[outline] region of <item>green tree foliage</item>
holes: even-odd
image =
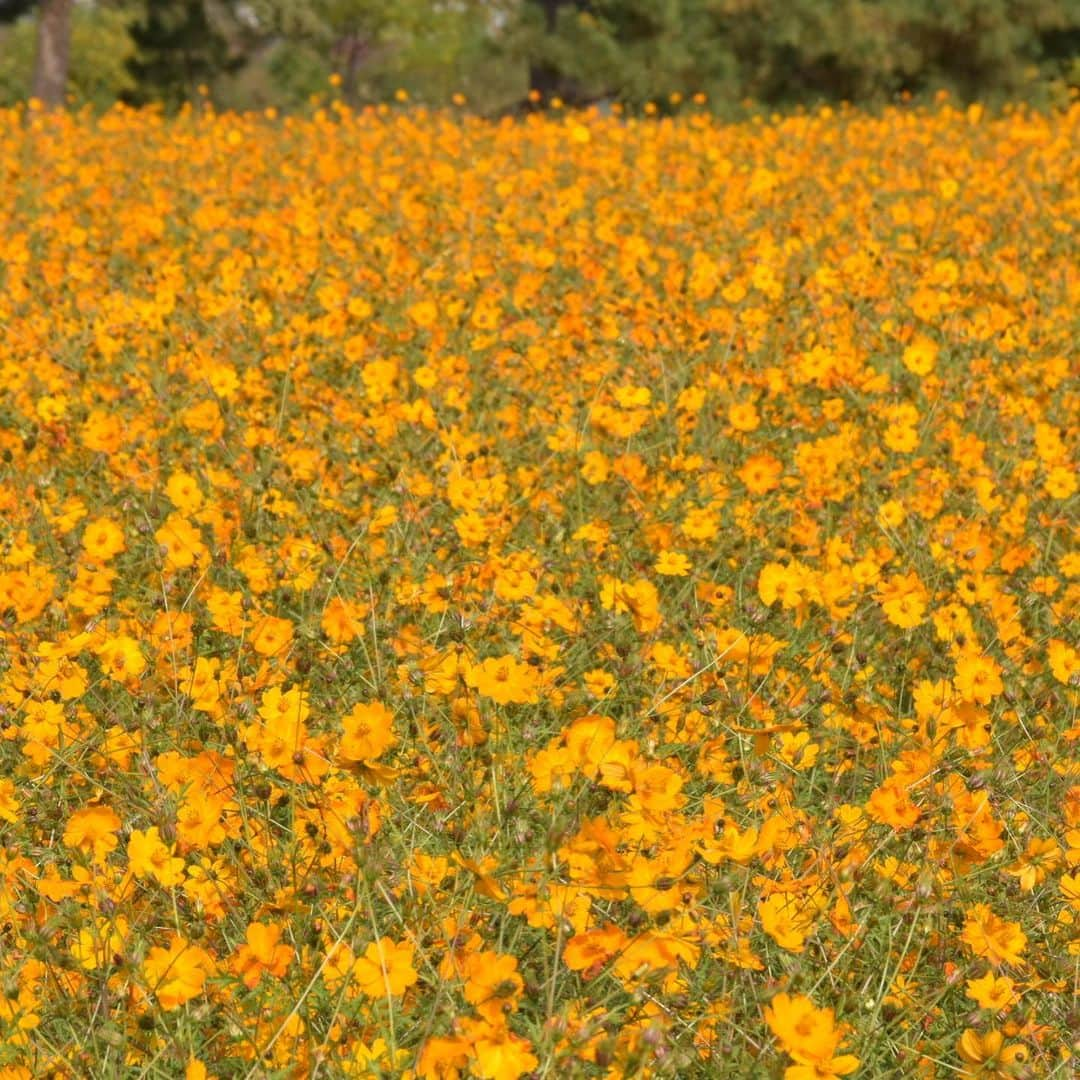
[[[104,108],[135,88],[135,82],[126,64],[136,51],[130,32],[132,12],[124,7],[75,5],[72,13],[70,59],[66,95],[77,105],[87,104]],[[29,96],[35,59],[37,27],[35,13],[29,12],[11,25],[0,29],[0,105],[11,105]]]
[[[36,0],[0,0],[0,24],[11,22],[30,12],[35,5]]]
[[[732,45],[723,35],[721,24],[708,13],[709,5],[700,0],[596,0],[586,5],[560,5],[555,14],[554,27],[537,41],[536,48],[546,66],[560,73],[559,94],[574,102],[608,97],[638,103],[675,93],[705,91],[730,84],[735,68]],[[550,27],[549,8],[545,20]]]
[[[140,13],[133,23],[131,31],[136,53],[128,64],[136,86],[127,96],[128,101],[139,104],[155,101],[174,107],[197,96],[200,87],[210,84],[223,73],[237,69],[244,61],[243,55],[233,48],[225,31],[231,16],[227,5],[214,3],[209,0],[145,0]]]
[[[295,107],[328,92],[331,73],[341,76],[340,96],[355,104],[388,99],[401,87],[415,100],[443,105],[460,91],[481,111],[494,112],[522,100],[529,85],[572,102],[619,100],[633,106],[702,91],[721,110],[748,99],[772,108],[821,101],[884,102],[901,94],[926,95],[943,88],[967,99],[1034,98],[1080,85],[1080,0],[712,0],[81,0],[73,14],[69,97],[103,106],[116,98],[178,106],[205,84],[218,104],[238,108],[266,105]],[[29,0],[0,0],[0,102],[26,97],[33,64],[36,4]]]
[[[705,91],[719,104],[749,98],[767,104],[782,105],[809,100],[882,101],[904,92],[921,93],[944,87],[966,98],[1024,94],[1037,74],[1062,74],[1080,52],[1080,0],[911,0],[593,0],[559,8],[553,30],[532,38],[534,48],[580,99],[611,97],[637,104],[672,94]],[[533,15],[548,4],[532,0]]]
[[[499,27],[509,22],[513,4],[494,0],[459,0],[453,3],[424,0],[252,0],[247,8],[251,21],[272,44],[268,65],[276,84],[294,101],[325,90],[331,73],[341,76],[343,97],[354,102],[382,100],[401,88],[420,100],[444,104],[457,92],[484,94],[500,64],[522,62],[499,39]]]

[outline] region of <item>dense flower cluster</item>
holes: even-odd
[[[100,117],[0,113],[0,1066],[0,1080],[47,1076],[650,1076],[1036,1076],[1070,1068],[1080,939],[1080,562],[1076,460],[1080,410],[1080,112],[990,114],[943,104],[933,110],[821,113],[727,127],[704,115],[638,120],[556,112],[497,123],[439,113],[331,108],[306,118],[112,111]]]

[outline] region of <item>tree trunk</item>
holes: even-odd
[[[31,94],[50,109],[63,105],[67,81],[69,61],[71,15],[73,0],[42,0],[38,17],[37,46]]]

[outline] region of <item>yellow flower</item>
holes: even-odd
[[[539,1066],[539,1059],[532,1051],[532,1046],[527,1039],[513,1033],[503,1026],[491,1026],[487,1033],[477,1038],[473,1045],[473,1058],[470,1071],[481,1080],[515,1080]]]
[[[755,405],[751,401],[741,403],[733,403],[728,410],[728,421],[732,428],[738,432],[747,433],[757,430],[761,423],[760,416]]]
[[[1066,685],[1071,685],[1080,682],[1080,650],[1060,638],[1052,638],[1047,645],[1047,656],[1051,672],[1056,680]]]
[[[537,672],[532,666],[522,663],[512,656],[505,655],[500,657],[490,657],[478,664],[469,664],[465,674],[465,681],[482,695],[490,698],[499,704],[520,703],[536,703],[539,699],[539,680]]]
[[[245,985],[250,989],[258,985],[264,973],[279,979],[284,976],[293,959],[294,949],[289,945],[280,943],[282,926],[253,922],[247,927],[244,944],[240,946],[231,961],[231,969],[242,978]]]
[[[1048,473],[1044,481],[1044,489],[1051,498],[1064,501],[1074,495],[1080,486],[1076,469],[1065,465],[1059,465],[1052,468]]]
[[[785,1071],[785,1080],[827,1080],[831,1077],[848,1075],[857,1069],[859,1062],[853,1055],[835,1055],[843,1040],[843,1031],[836,1027],[833,1010],[816,1007],[807,996],[778,993],[764,1009],[766,1022],[786,1052],[796,1063]]]
[[[994,968],[1006,963],[1019,966],[1028,939],[1018,923],[1005,920],[995,915],[987,904],[975,904],[966,917],[961,939],[976,956],[988,960]]]
[[[252,648],[261,655],[269,657],[278,656],[285,652],[292,643],[294,632],[293,623],[288,619],[265,615],[253,626],[249,639]]]
[[[659,555],[654,565],[656,572],[663,576],[677,576],[682,577],[688,575],[692,566],[690,560],[682,553],[664,549]]]
[[[183,882],[185,864],[183,858],[173,857],[172,852],[173,848],[162,841],[157,827],[152,827],[146,830],[132,830],[127,849],[130,869],[136,876],[152,878],[165,887],[177,886]]]
[[[759,907],[759,912],[762,928],[779,946],[789,952],[800,953],[804,951],[806,938],[813,924],[813,914],[807,910],[807,905],[800,903],[793,895],[782,893],[774,893],[762,901]]]
[[[106,562],[127,548],[122,529],[114,522],[107,518],[99,518],[87,524],[82,536],[82,545],[89,559],[99,562]]]
[[[416,983],[419,977],[413,965],[414,947],[409,941],[396,943],[388,937],[383,937],[369,944],[363,955],[355,961],[352,976],[362,993],[369,997],[380,998],[388,996],[401,996],[408,988]]]
[[[938,354],[938,346],[928,338],[921,336],[904,349],[903,360],[904,366],[911,372],[920,377],[927,375],[932,371],[936,365]]]
[[[198,510],[203,505],[204,497],[195,478],[189,474],[181,471],[177,471],[172,473],[166,485],[165,494],[180,513],[186,515]]]
[[[957,1044],[957,1053],[967,1067],[960,1070],[960,1075],[975,1080],[1006,1080],[1011,1077],[1022,1076],[1030,1056],[1026,1047],[1019,1043],[1005,1045],[1002,1032],[994,1028],[982,1036],[972,1029],[965,1029]]]
[[[92,854],[95,862],[102,862],[118,845],[121,820],[108,806],[99,805],[87,807],[72,814],[67,823],[63,836],[64,844]]]
[[[150,950],[143,964],[142,973],[148,987],[154,994],[163,1009],[172,1010],[201,995],[207,979],[216,973],[216,965],[212,956],[201,948],[190,943],[178,935],[173,935],[167,948],[155,947]]]
[[[357,704],[342,720],[344,733],[339,748],[339,756],[347,762],[368,762],[376,759],[396,744],[397,738],[393,731],[394,715],[388,708],[379,702]]]
[[[1004,687],[1001,677],[1001,668],[992,658],[979,654],[966,654],[957,663],[953,684],[962,701],[973,702],[984,705],[1003,692]]]
[[[1012,979],[996,976],[990,969],[981,978],[968,980],[966,984],[966,995],[978,1003],[979,1007],[997,1013],[1009,1007],[1017,998]]]

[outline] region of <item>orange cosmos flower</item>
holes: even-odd
[[[921,810],[913,803],[903,782],[894,778],[877,787],[868,800],[866,806],[867,815],[877,822],[898,830],[912,828],[921,817]]]
[[[424,1044],[417,1061],[416,1071],[421,1080],[453,1080],[464,1075],[469,1063],[470,1045],[467,1039],[458,1036],[431,1037]]]
[[[468,859],[455,850],[451,856],[454,862],[463,869],[467,870],[473,877],[475,890],[479,895],[499,901],[504,901],[508,898],[506,893],[493,875],[493,871],[497,869],[497,862],[492,856],[479,860]]]
[[[622,929],[611,922],[602,927],[590,930],[577,934],[567,942],[563,955],[563,961],[570,970],[583,972],[585,978],[592,978],[601,972],[611,958],[615,956],[625,948],[628,940]]]
[[[145,671],[147,663],[139,642],[127,634],[119,634],[106,639],[95,651],[104,672],[117,682],[124,683],[134,682]]]
[[[8,779],[0,779],[0,820],[12,823],[18,821],[19,807],[19,800],[14,782]]]
[[[472,664],[467,668],[465,678],[467,685],[474,688],[483,696],[490,698],[499,704],[519,703],[526,704],[536,703],[539,699],[538,689],[539,679],[534,668],[509,655],[491,657],[478,664]]]
[[[1030,892],[1039,884],[1046,880],[1048,874],[1059,866],[1065,854],[1059,844],[1051,838],[1034,837],[1029,840],[1024,852],[1018,860],[1007,868],[1006,872],[1018,878],[1023,892]]]
[[[532,1051],[532,1045],[524,1038],[514,1034],[503,1026],[492,1026],[485,1035],[477,1038],[473,1045],[472,1073],[481,1080],[515,1080],[536,1068],[540,1061]]]
[[[1044,481],[1044,490],[1051,498],[1064,501],[1074,495],[1080,486],[1076,469],[1065,465],[1059,465],[1050,469]]]
[[[957,663],[953,684],[959,697],[964,701],[985,705],[1004,691],[1000,666],[990,657],[977,654],[970,654],[962,657]]]
[[[466,981],[463,992],[466,1001],[473,1005],[478,1013],[490,1022],[497,1023],[505,1013],[515,1009],[524,985],[522,977],[517,970],[518,962],[516,957],[491,950],[484,950],[470,954],[466,959],[464,974]]]
[[[917,626],[922,622],[927,606],[926,591],[918,575],[912,572],[905,575],[893,575],[877,589],[877,597],[889,622],[903,629],[909,629]]]
[[[1003,964],[1019,965],[1028,939],[1019,924],[1000,918],[985,904],[976,904],[967,915],[962,933],[961,939],[977,957],[988,960],[995,969]]]
[[[728,422],[735,431],[746,433],[753,432],[760,426],[761,420],[755,405],[751,401],[741,403],[733,403],[728,410]]]
[[[68,820],[63,837],[64,843],[85,853],[92,853],[94,861],[100,863],[118,846],[121,820],[109,807],[100,805],[87,807],[75,812]]]
[[[257,621],[253,628],[249,640],[256,653],[267,657],[280,655],[291,645],[294,634],[294,626],[289,619],[266,615]]]
[[[995,1029],[981,1035],[972,1029],[966,1029],[957,1043],[957,1052],[966,1067],[959,1070],[959,1075],[974,1080],[1006,1080],[1023,1075],[1030,1056],[1026,1046],[1019,1043],[1005,1045],[1003,1033]]]
[[[1059,881],[1059,887],[1065,901],[1075,910],[1080,912],[1080,873],[1076,874],[1063,874]]]
[[[185,1067],[184,1080],[216,1080],[216,1075],[209,1073],[205,1064],[192,1056],[188,1061]]]
[[[362,993],[369,997],[380,998],[388,996],[401,996],[408,988],[416,983],[419,977],[413,965],[415,947],[408,941],[396,943],[388,937],[383,937],[369,944],[364,954],[356,960],[353,970],[353,977]]]
[[[931,373],[936,365],[938,354],[938,347],[933,341],[921,335],[911,344],[906,347],[903,354],[903,363],[908,370],[917,376],[922,377]]]
[[[759,912],[762,928],[781,948],[794,953],[802,953],[805,947],[805,941],[813,925],[813,911],[810,905],[789,894],[774,893],[762,901],[759,907]]]
[[[1017,1000],[1013,982],[1010,978],[997,976],[989,969],[983,977],[966,981],[966,996],[976,1001],[979,1007],[997,1013],[1007,1008]]]
[[[429,299],[416,302],[407,309],[407,316],[420,328],[429,329],[434,326],[438,318],[438,308],[435,302]]]
[[[1056,680],[1066,685],[1075,685],[1080,682],[1080,650],[1070,645],[1062,639],[1054,638],[1047,643],[1047,657],[1051,672]]]
[[[99,518],[87,524],[82,537],[82,546],[88,558],[96,562],[107,562],[117,554],[127,549],[123,531],[116,523],[107,518]]]
[[[344,732],[339,749],[339,756],[347,762],[368,762],[376,759],[396,744],[397,739],[393,731],[393,713],[380,702],[358,703],[342,721]]]
[[[683,783],[682,777],[672,769],[660,764],[641,763],[631,766],[630,776],[635,800],[646,810],[657,813],[679,809],[685,804],[685,797],[680,794]]]
[[[280,943],[282,928],[277,925],[268,925],[256,922],[249,925],[245,935],[245,944],[241,945],[232,960],[231,967],[249,989],[254,988],[265,973],[277,978],[284,976],[293,959],[294,950],[290,945]]]
[[[182,513],[176,512],[170,514],[154,534],[156,542],[164,549],[164,563],[166,571],[170,572],[203,564],[209,560],[209,551],[205,545],[201,530],[190,522]]]
[[[834,1056],[843,1041],[843,1030],[836,1027],[833,1009],[817,1008],[807,996],[778,993],[764,1009],[766,1022],[788,1055],[797,1063],[787,1068],[784,1075],[785,1080],[828,1080],[832,1077],[848,1075],[857,1069],[860,1060],[851,1055]]]
[[[663,576],[675,576],[684,577],[688,575],[692,566],[690,560],[682,553],[665,549],[659,554],[654,565],[655,572]]]
[[[775,562],[771,562],[762,567],[758,580],[758,596],[762,603],[769,607],[779,599],[783,608],[790,609],[799,607],[804,602],[804,593],[805,575],[801,567],[793,563],[788,565]]]
[[[772,455],[767,453],[754,455],[747,460],[737,474],[751,495],[762,495],[779,487],[783,469],[783,463]]]
[[[133,830],[129,839],[127,849],[130,869],[138,877],[148,877],[167,887],[179,885],[184,879],[184,859],[172,856],[173,846],[167,845],[161,840],[157,826],[144,830]]]
[[[202,994],[207,979],[216,973],[216,965],[212,956],[203,949],[174,934],[167,948],[155,947],[151,949],[143,964],[142,973],[148,987],[153,992],[162,1008],[168,1011],[175,1009]]]
[[[180,513],[186,515],[196,511],[203,505],[204,497],[196,479],[189,474],[179,470],[172,473],[166,485],[165,492],[167,497]]]
[[[358,636],[363,625],[363,619],[366,612],[366,605],[351,603],[336,595],[328,601],[321,615],[320,624],[326,637],[335,645],[346,644],[354,640]]]

